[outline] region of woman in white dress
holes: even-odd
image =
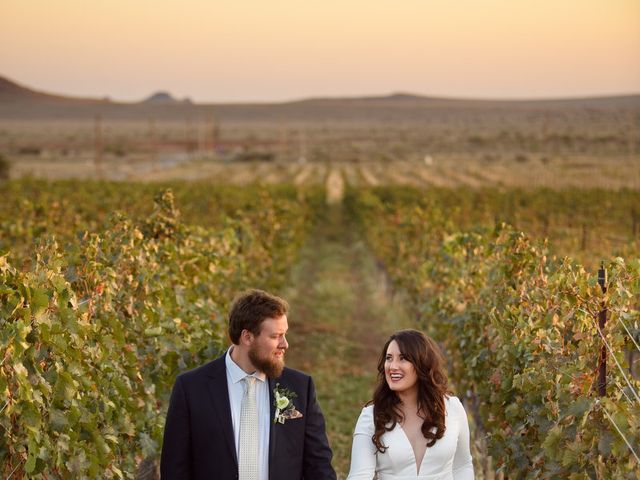
[[[354,431],[350,472],[347,480],[372,480],[376,474],[379,480],[467,480],[475,478],[469,446],[469,428],[466,413],[458,398],[450,394],[442,355],[436,343],[418,330],[402,330],[393,334],[385,344],[378,365],[378,380],[372,401],[363,408]]]

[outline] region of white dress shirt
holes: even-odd
[[[226,373],[229,394],[229,398],[237,459],[239,451],[239,435],[241,408],[242,401],[245,390],[245,382],[242,380],[248,375],[254,376],[257,380],[255,384],[259,424],[259,480],[268,480],[269,474],[269,445],[270,421],[269,384],[265,374],[257,371],[250,374],[246,372],[233,361],[230,354],[233,346],[227,352],[225,357]]]
[[[382,444],[389,448],[383,453],[378,452],[372,440],[375,429],[373,415],[373,405],[365,407],[362,411],[355,428],[352,448],[351,467],[348,480],[372,480],[377,473],[378,480],[474,480],[474,472],[470,450],[469,427],[466,413],[459,399],[454,396],[445,397],[445,423],[446,429],[443,437],[435,442],[435,446],[427,448],[418,471],[412,446],[401,426],[397,423],[393,430],[384,433],[381,437]]]

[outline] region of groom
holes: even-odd
[[[284,367],[284,354],[288,346],[285,336],[288,329],[287,317],[288,305],[284,300],[260,290],[248,290],[235,299],[230,311],[228,333],[233,344],[223,356],[207,364],[178,376],[174,385],[167,414],[161,460],[161,480],[328,480],[334,480],[336,475],[331,465],[332,453],[326,436],[324,418],[316,399],[312,378],[301,372]]]

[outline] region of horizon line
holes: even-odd
[[[438,95],[397,90],[386,93],[338,94],[331,94],[324,96],[311,95],[304,97],[300,97],[285,99],[260,100],[256,99],[230,100],[195,100],[189,95],[178,97],[166,89],[154,90],[140,100],[128,100],[118,99],[109,95],[84,96],[80,94],[53,92],[39,89],[14,80],[6,75],[0,74],[0,78],[20,87],[36,93],[75,100],[89,100],[106,101],[122,104],[134,104],[143,103],[153,96],[162,93],[167,93],[177,104],[186,101],[195,106],[220,105],[230,105],[281,104],[296,103],[308,101],[372,100],[379,99],[386,99],[397,96],[414,97],[418,99],[425,99],[449,101],[488,102],[524,102],[569,101],[640,96],[640,90],[636,92],[612,93],[599,93],[579,94],[566,96],[558,95],[534,95],[530,96],[508,95],[503,97],[459,96],[454,96],[446,94]]]

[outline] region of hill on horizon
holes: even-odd
[[[142,103],[169,104],[183,103],[190,104],[193,102],[187,97],[182,100],[179,100],[174,97],[169,92],[163,91],[158,91],[148,97],[142,101]]]
[[[426,111],[430,113],[472,111],[475,115],[480,111],[514,111],[548,109],[594,109],[635,111],[640,109],[640,94],[598,97],[539,100],[493,100],[433,97],[401,92],[377,96],[347,97],[321,97],[269,103],[194,103],[188,98],[178,100],[166,91],[159,91],[138,102],[126,102],[114,101],[107,98],[81,98],[41,92],[0,76],[0,118],[5,119],[86,118],[98,115],[114,119],[181,119],[192,116],[210,116],[214,109],[217,116],[227,120],[276,121],[292,120],[299,121],[357,120],[392,121],[403,119],[409,120],[422,118]]]

